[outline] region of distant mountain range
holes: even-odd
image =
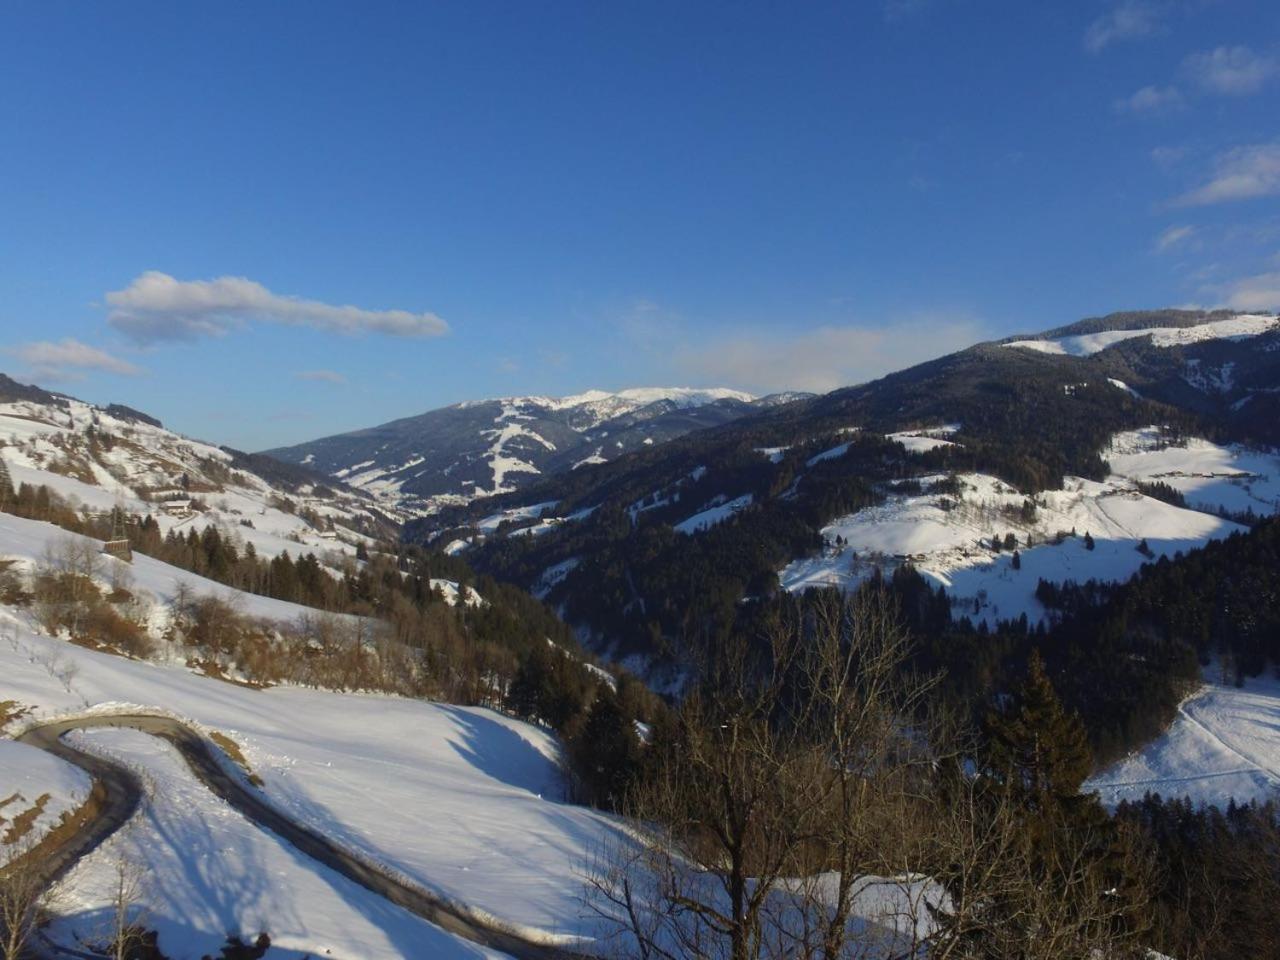
[[[1033,623],[1048,615],[1036,597],[1038,581],[1125,580],[1151,557],[1191,550],[1280,509],[1280,319],[1270,314],[1162,310],[1119,314],[972,347],[859,386],[743,414],[731,421],[605,463],[537,478],[520,491],[448,508],[410,523],[404,537],[463,554],[478,569],[545,595],[598,651],[625,658],[640,672],[659,651],[678,651],[682,638],[721,622],[724,609],[749,598],[825,585],[846,586],[872,574],[910,566],[947,593],[955,616],[989,624],[1024,615]],[[1022,550],[1018,567],[1011,566],[1012,547]]]
[[[522,489],[540,478],[611,460],[636,450],[657,445],[700,429],[716,426],[811,395],[792,392],[761,397],[725,388],[703,389],[673,387],[628,389],[616,392],[594,391],[565,397],[524,396],[465,402],[369,428],[264,452],[275,459],[308,467],[341,480],[395,507],[427,511]]]

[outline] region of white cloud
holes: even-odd
[[[1092,53],[1098,53],[1115,42],[1143,37],[1156,32],[1160,26],[1160,7],[1146,0],[1123,0],[1110,11],[1090,24],[1085,34],[1084,41],[1085,48]]]
[[[147,343],[168,340],[190,340],[205,336],[220,336],[248,322],[257,321],[307,327],[350,335],[372,333],[403,337],[439,336],[449,331],[446,322],[432,313],[414,313],[403,310],[371,310],[275,294],[261,284],[245,278],[225,276],[206,281],[181,281],[159,271],[147,271],[132,281],[127,288],[105,294],[111,311],[107,322],[137,341]]]
[[[1182,161],[1188,154],[1188,149],[1184,146],[1160,146],[1152,149],[1150,154],[1152,159],[1157,165],[1166,170],[1171,169]]]
[[[336,371],[324,369],[298,371],[294,375],[296,379],[317,382],[323,382],[338,385],[344,385],[349,381],[345,375]]]
[[[981,323],[969,317],[914,317],[904,322],[880,327],[858,326],[825,326],[794,335],[765,331],[736,332],[716,341],[676,348],[670,360],[682,372],[707,382],[726,383],[761,393],[789,389],[823,392],[873,379],[884,374],[970,346],[986,336]]]
[[[1221,154],[1215,159],[1213,176],[1203,185],[1175,199],[1174,206],[1198,206],[1280,194],[1280,143],[1236,147]]]
[[[1119,113],[1160,113],[1167,112],[1180,108],[1183,103],[1181,95],[1177,88],[1172,86],[1161,87],[1155,86],[1147,86],[1140,89],[1130,96],[1113,101],[1113,109]]]
[[[83,380],[89,373],[95,372],[129,376],[135,376],[142,373],[141,369],[104,351],[71,338],[65,338],[59,342],[45,341],[29,342],[3,350],[24,365],[24,374],[32,379],[43,382]]]
[[[1257,92],[1266,82],[1280,70],[1280,62],[1273,58],[1260,55],[1243,46],[1225,47],[1194,54],[1186,58],[1183,65],[1184,72],[1199,86],[1209,92],[1228,95],[1245,95]]]
[[[1195,228],[1189,225],[1175,225],[1167,228],[1159,234],[1154,245],[1158,252],[1164,252],[1179,245],[1191,238],[1195,233]]]
[[[1226,296],[1224,302],[1226,306],[1238,310],[1263,312],[1280,311],[1280,270],[1243,278],[1228,285],[1225,289]]]

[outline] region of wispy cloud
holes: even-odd
[[[349,379],[341,372],[325,369],[316,369],[314,370],[299,371],[294,374],[295,379],[307,381],[330,383],[336,385],[346,385]]]
[[[1265,312],[1280,311],[1280,271],[1273,271],[1242,278],[1225,286],[1225,305],[1238,310]]]
[[[702,381],[729,384],[762,393],[787,389],[823,392],[873,379],[879,376],[971,345],[987,336],[982,323],[970,317],[941,316],[934,318],[917,316],[903,322],[880,326],[825,326],[791,336],[769,331],[734,332],[722,338],[674,349],[670,359],[678,371]]]
[[[1207,182],[1175,199],[1174,206],[1200,206],[1280,194],[1280,143],[1238,146],[1221,154],[1215,159],[1213,174]]]
[[[1179,164],[1188,154],[1188,149],[1184,146],[1159,146],[1152,149],[1150,154],[1153,162],[1163,169],[1168,170]]]
[[[1207,92],[1226,95],[1246,95],[1254,93],[1261,89],[1265,83],[1280,72],[1280,60],[1258,54],[1244,46],[1227,47],[1223,46],[1209,51],[1193,54],[1187,57],[1183,65],[1184,72],[1194,83]]]
[[[104,351],[71,338],[65,338],[59,342],[35,341],[4,349],[5,353],[15,358],[23,366],[22,375],[41,382],[62,382],[83,380],[89,373],[106,373],[125,376],[136,376],[143,372],[139,367]]]
[[[1158,86],[1150,85],[1140,89],[1130,96],[1118,99],[1113,102],[1113,108],[1117,113],[1128,114],[1150,114],[1167,113],[1183,107],[1183,99],[1178,89],[1172,86]]]
[[[1160,29],[1162,8],[1149,0],[1121,0],[1115,7],[1089,25],[1084,37],[1084,46],[1090,52],[1095,54],[1115,43],[1151,35]]]
[[[371,310],[348,305],[336,305],[273,293],[261,284],[243,277],[226,276],[204,281],[181,281],[160,271],[149,271],[134,279],[127,288],[107,293],[105,298],[111,309],[107,322],[139,343],[195,339],[207,336],[220,336],[237,327],[253,321],[306,327],[350,335],[372,333],[401,337],[432,337],[449,332],[446,322],[434,314],[394,310]]]
[[[1165,252],[1186,242],[1196,233],[1195,228],[1189,225],[1175,225],[1167,228],[1158,235],[1155,242],[1155,249],[1159,252]]]

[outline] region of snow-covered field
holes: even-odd
[[[1216,339],[1238,339],[1262,334],[1276,327],[1278,320],[1274,315],[1241,315],[1188,327],[1166,327],[1129,330],[1111,330],[1094,333],[1050,339],[1035,339],[1007,342],[1002,346],[1029,349],[1044,353],[1057,355],[1088,356],[1126,340],[1150,336],[1155,347],[1181,346]]]
[[[702,532],[732,516],[752,503],[753,497],[750,493],[739,497],[707,507],[675,525],[674,528],[677,532],[690,535]]]
[[[1280,460],[1274,454],[1191,439],[1183,446],[1164,446],[1157,427],[1115,435],[1108,455],[1114,472],[1104,483],[1068,477],[1063,490],[1038,495],[1034,520],[1026,521],[1018,512],[1027,498],[1004,482],[982,474],[961,475],[962,495],[935,493],[890,495],[883,504],[838,519],[821,531],[829,545],[818,555],[794,561],[780,572],[781,585],[792,592],[818,586],[851,587],[872,574],[910,561],[933,585],[946,587],[957,613],[990,623],[1025,615],[1034,623],[1046,615],[1034,594],[1039,581],[1126,580],[1153,558],[1191,549],[1244,528],[1205,511],[1251,509],[1258,514],[1280,513]],[[1191,509],[1183,509],[1140,494],[1134,485],[1136,481],[1163,481],[1183,492]],[[1013,532],[1020,558],[1017,568],[1010,550],[994,551],[991,540]],[[920,477],[926,488],[943,477]],[[1084,534],[1093,537],[1094,549],[1086,549]],[[1145,539],[1149,554],[1137,549]],[[938,439],[921,432],[919,438]]]
[[[131,565],[104,555],[100,557],[104,581],[110,581],[113,570],[129,579],[129,589],[149,605],[148,627],[157,634],[169,623],[168,606],[184,589],[196,596],[216,596],[232,603],[239,612],[247,616],[287,622],[316,613],[313,609],[296,604],[234,590],[216,582],[162,562],[142,554],[135,554]],[[95,552],[101,547],[100,542],[65,531],[51,524],[0,513],[0,559],[16,560],[20,570],[30,570],[51,555],[56,557],[65,543],[81,544]]]
[[[336,566],[367,538],[341,525],[366,515],[368,506],[349,492],[337,498],[318,497],[306,488],[291,494],[282,493],[257,476],[230,467],[231,457],[224,450],[140,421],[120,419],[80,401],[68,400],[66,408],[28,402],[0,403],[0,451],[16,484],[45,485],[74,504],[100,514],[118,506],[138,515],[151,514],[163,533],[216,526],[236,542],[252,545],[259,555],[274,556],[283,551],[296,556],[310,552]],[[164,500],[196,496],[206,509],[188,516],[167,514],[159,505]],[[334,531],[322,530],[299,515],[301,507],[315,514],[323,525],[334,525]],[[195,486],[192,494],[182,484],[183,477]],[[287,499],[294,509],[282,509]]]
[[[1253,512],[1262,516],[1280,512],[1280,455],[1273,451],[1256,451],[1235,444],[1222,446],[1198,438],[1188,438],[1179,445],[1172,445],[1157,426],[1115,435],[1105,455],[1115,475],[1138,481],[1157,481],[1167,484],[1182,493],[1190,506],[1211,511],[1221,508],[1233,513]]]
[[[95,652],[38,633],[24,610],[0,606],[0,698],[31,707],[35,719],[91,711],[156,711],[172,714],[235,740],[268,796],[286,812],[345,846],[451,899],[488,913],[534,937],[574,936],[587,930],[579,919],[580,867],[590,847],[617,829],[611,819],[563,801],[559,742],[547,731],[489,711],[376,695],[353,695],[286,687],[258,690],[194,675],[179,663],[152,663]],[[255,933],[262,925],[293,948],[350,957],[475,956],[473,947],[429,930],[416,942],[423,924],[371,897],[348,894],[343,883],[234,816],[200,788],[167,751],[138,734],[85,734],[87,742],[106,742],[141,766],[157,787],[138,838],[121,837],[77,869],[75,929],[92,926],[100,918],[101,894],[117,848],[165,882],[146,899],[150,923],[181,939],[180,952],[211,952],[229,929]],[[181,581],[234,598],[247,613],[292,619],[306,608],[239,594],[148,558],[135,558],[135,591],[161,609]],[[70,535],[52,526],[0,514],[0,550],[28,563]],[[440,945],[424,953],[405,947],[410,942]],[[384,932],[369,936],[370,923]]]
[[[144,771],[150,789],[146,803],[133,820],[94,854],[76,866],[59,887],[56,904],[65,919],[54,924],[50,935],[59,942],[103,940],[113,919],[112,900],[124,864],[126,883],[136,889],[143,924],[159,933],[159,943],[169,956],[194,956],[214,952],[224,932],[237,932],[250,940],[264,930],[272,937],[272,957],[332,956],[346,958],[399,958],[423,956],[457,958],[501,956],[447,933],[326,868],[312,863],[272,833],[262,830],[208,793],[169,744],[140,732],[122,729],[79,732],[68,737],[75,746],[108,755]]]
[[[1167,732],[1141,750],[1090,779],[1085,789],[1096,790],[1104,802],[1113,806],[1124,800],[1138,800],[1149,791],[1167,797],[1188,797],[1194,802],[1224,804],[1229,797],[1241,802],[1280,798],[1280,680],[1268,675],[1246,680],[1241,689],[1223,681],[1211,667],[1207,672],[1212,679],[1181,705],[1178,716]]]
[[[0,739],[0,866],[8,861],[11,853],[39,840],[46,832],[57,825],[63,814],[75,810],[87,797],[91,787],[90,778],[80,770],[40,750],[8,740]]]

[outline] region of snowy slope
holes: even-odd
[[[751,493],[729,500],[715,503],[674,525],[676,532],[687,534],[696,534],[724,521],[751,504],[753,499]]]
[[[1115,474],[1133,480],[1162,482],[1181,492],[1190,506],[1212,511],[1223,509],[1232,513],[1252,512],[1262,515],[1280,512],[1280,454],[1270,451],[1257,451],[1237,445],[1219,445],[1195,437],[1174,441],[1158,428],[1153,426],[1142,430],[1116,434],[1105,455]]]
[[[697,429],[716,425],[805,396],[795,393],[760,398],[728,388],[632,388],[613,392],[592,390],[566,397],[526,396],[470,401],[363,430],[269,451],[272,456],[322,470],[394,507],[426,514],[475,499],[515,491],[547,475],[607,461],[625,453],[670,440]]]
[[[1054,355],[1089,356],[1123,341],[1150,336],[1154,347],[1183,346],[1210,340],[1243,338],[1257,336],[1276,328],[1280,320],[1272,315],[1241,315],[1186,327],[1160,327],[1125,330],[1110,330],[1057,338],[1020,340],[1007,342],[1002,346],[1027,349]]]
[[[1258,514],[1280,513],[1280,460],[1268,453],[1218,445],[1192,438],[1182,447],[1164,447],[1158,427],[1114,436],[1110,456],[1115,474],[1103,483],[1068,477],[1063,490],[1038,495],[1034,520],[1026,522],[1019,513],[1028,498],[1002,481],[980,474],[960,475],[961,493],[928,491],[945,477],[921,477],[925,493],[890,494],[884,503],[838,519],[821,531],[828,545],[820,554],[791,562],[779,575],[784,588],[797,592],[815,586],[852,587],[878,570],[910,562],[933,585],[946,587],[956,614],[991,623],[1024,615],[1034,623],[1046,615],[1034,594],[1039,581],[1127,580],[1152,558],[1184,551],[1243,528],[1203,510],[1252,508]],[[1192,509],[1183,509],[1146,496],[1135,490],[1135,481],[1158,479],[1184,491]],[[993,549],[992,538],[1013,533],[1020,556],[1017,570],[1010,551]],[[1082,539],[1089,532],[1096,546],[1089,551]],[[1138,551],[1144,539],[1150,554]]]
[[[39,840],[46,832],[57,825],[64,814],[73,811],[87,798],[91,785],[91,779],[78,768],[40,750],[8,740],[0,739],[0,867],[9,860],[11,853]],[[0,683],[0,700],[7,698]]]
[[[224,585],[141,554],[135,554],[131,565],[105,555],[101,557],[103,586],[109,582],[112,568],[126,570],[130,583],[130,590],[149,606],[149,625],[153,631],[161,631],[168,621],[167,607],[184,588],[194,596],[213,596],[232,600],[238,611],[250,617],[289,622],[317,613],[314,609],[285,601],[234,590]],[[101,546],[100,542],[65,531],[51,524],[19,518],[0,512],[0,559],[18,560],[18,569],[30,571],[45,560],[51,549],[56,552],[60,545],[67,542],[84,543],[95,553]]]
[[[236,931],[251,939],[263,930],[270,933],[273,957],[328,956],[390,960],[412,956],[460,958],[501,956],[449,934],[390,903],[340,875],[307,860],[273,834],[257,827],[211,794],[191,773],[172,746],[131,729],[72,733],[69,739],[78,748],[103,753],[144,771],[151,789],[143,808],[128,826],[75,868],[58,887],[62,919],[49,931],[54,940],[69,943],[88,938],[110,921],[110,905],[121,864],[145,867],[136,877],[145,923],[159,934],[159,944],[168,955],[192,957],[214,952],[227,932]]]
[[[1138,800],[1149,791],[1167,797],[1189,797],[1193,802],[1223,805],[1229,797],[1239,801],[1280,799],[1280,739],[1275,735],[1280,726],[1280,681],[1268,675],[1247,679],[1240,689],[1212,675],[1216,672],[1210,667],[1210,680],[1193,696],[1183,703],[1171,728],[1142,750],[1094,776],[1085,787],[1098,792],[1105,803],[1113,806],[1124,800]]]
[[[589,845],[614,832],[612,820],[562,801],[565,789],[558,769],[560,744],[550,732],[483,709],[456,707],[388,696],[360,696],[286,687],[259,690],[194,675],[180,663],[136,661],[88,650],[38,633],[27,610],[0,607],[0,696],[31,707],[35,719],[88,711],[152,710],[176,715],[235,739],[271,798],[292,816],[355,850],[450,898],[541,937],[576,934],[578,926],[579,866]],[[167,889],[149,904],[154,922],[192,929],[202,937],[224,931],[231,915],[241,929],[252,930],[264,908],[278,915],[269,932],[289,931],[296,949],[333,947],[344,956],[404,956],[404,952],[363,953],[341,938],[346,925],[354,938],[365,928],[334,912],[314,927],[307,918],[315,907],[314,864],[276,849],[225,811],[199,805],[193,781],[175,781],[170,754],[136,739],[121,746],[166,793],[181,798],[174,809],[156,807],[140,839],[119,841],[157,875],[181,873],[190,889]],[[0,541],[6,553],[29,562],[68,534],[50,525],[0,515]],[[137,559],[135,586],[140,596],[170,597],[182,577],[201,590],[209,583],[147,558]],[[241,898],[236,855],[224,864],[214,851],[237,851],[271,873],[270,896]],[[208,585],[251,612],[290,618],[304,609]],[[356,897],[351,904],[378,925],[402,929],[401,919],[382,917],[386,907],[362,906]],[[101,878],[110,867],[109,851],[91,858],[88,876]],[[97,901],[100,880],[86,881],[85,910]],[[194,860],[180,853],[187,848],[210,851]]]
[[[283,551],[296,555],[312,552],[338,566],[341,557],[353,555],[358,544],[371,542],[365,531],[388,530],[388,522],[372,501],[334,484],[321,488],[309,482],[285,489],[248,470],[229,451],[179,435],[154,424],[65,397],[56,402],[17,401],[0,404],[0,452],[15,484],[45,485],[72,503],[101,514],[119,505],[133,514],[154,516],[163,533],[216,526],[237,542],[252,544],[260,555],[274,556]],[[168,500],[195,500],[191,514],[170,515],[162,506]]]

